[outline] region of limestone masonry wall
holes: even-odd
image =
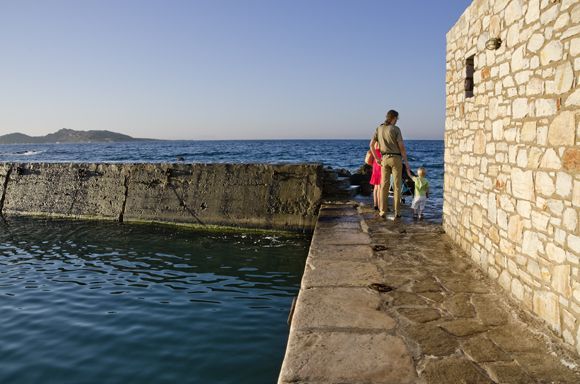
[[[99,218],[123,221],[154,221],[206,225],[219,225],[298,230],[313,230],[322,194],[323,170],[321,165],[216,164],[45,164],[38,163],[22,164],[0,163],[0,209],[3,215],[41,215],[86,218]]]
[[[580,242],[578,220],[580,209],[580,112],[580,90],[578,86],[580,70],[580,0],[475,0],[447,34],[444,229],[488,275],[497,280],[523,307],[544,319],[551,328],[580,353]],[[468,60],[472,55],[474,60],[473,97],[466,97],[465,84]],[[486,50],[486,41],[499,37],[503,42],[498,50]]]

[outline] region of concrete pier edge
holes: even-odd
[[[300,289],[291,321],[287,348],[278,380],[278,384],[301,383],[394,383],[475,383],[534,382],[580,383],[580,360],[574,351],[538,320],[525,313],[507,297],[501,288],[479,271],[463,251],[447,237],[440,226],[428,223],[396,222],[379,219],[370,207],[353,202],[328,202],[322,205],[314,232]]]

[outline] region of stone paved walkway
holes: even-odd
[[[558,340],[550,335],[546,327],[513,306],[501,289],[471,265],[462,251],[450,242],[438,224],[379,219],[370,208],[352,203],[323,205],[313,238],[300,292],[292,322],[288,347],[278,383],[438,383],[580,383],[580,359]]]

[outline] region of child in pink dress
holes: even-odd
[[[381,187],[380,189],[381,179],[381,165],[375,161],[373,161],[372,168],[372,172],[370,180],[370,184],[374,186],[373,193],[373,197],[374,209],[377,210],[379,209],[380,195]],[[375,148],[377,158],[380,160],[382,156],[379,149]]]

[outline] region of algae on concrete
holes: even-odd
[[[313,229],[321,200],[324,173],[321,165],[313,164],[280,165],[260,164],[162,164],[4,163],[0,165],[0,184],[2,188],[0,211],[3,215],[42,215],[56,217],[85,218],[99,218],[122,221],[168,222],[209,228],[213,226],[308,231]]]

